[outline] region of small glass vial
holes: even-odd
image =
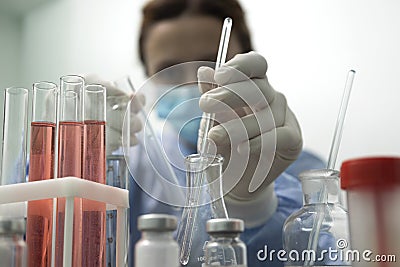
[[[20,219],[2,218],[0,221],[0,265],[10,267],[26,267],[26,245],[24,240],[25,228],[25,219]]]
[[[179,247],[177,243],[173,238],[173,232],[177,226],[177,220],[175,216],[164,214],[146,214],[148,215],[143,215],[138,218],[138,230],[142,231],[142,236],[135,246],[135,267],[157,267],[162,266],[175,267],[179,267]]]
[[[283,247],[286,252],[286,257],[285,266],[351,266],[351,262],[347,259],[347,252],[350,248],[350,244],[348,224],[348,214],[341,204],[339,182],[339,172],[335,170],[325,169],[313,170],[304,172],[299,175],[302,185],[304,204],[302,208],[289,216],[284,224],[283,231]]]
[[[211,238],[207,243],[205,247],[205,262],[203,267],[208,267],[217,265],[220,266],[247,267],[247,262],[246,245],[240,240],[239,236],[244,230],[244,224],[242,220],[238,219],[223,219],[212,219],[207,221],[206,229]]]

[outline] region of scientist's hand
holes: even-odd
[[[132,92],[126,92],[116,87],[114,83],[100,79],[97,75],[88,75],[84,77],[86,84],[100,84],[106,87],[107,100],[106,111],[107,120],[106,123],[106,150],[108,155],[122,146],[123,131],[123,127],[127,105],[131,100],[130,123],[130,146],[134,145],[138,142],[135,134],[142,129],[142,123],[137,114],[144,104],[146,102],[143,94],[138,93],[134,95]]]
[[[292,162],[296,160],[302,148],[302,138],[300,128],[295,116],[288,106],[284,95],[274,90],[266,78],[267,62],[260,54],[253,52],[237,55],[216,71],[208,67],[200,67],[198,73],[199,87],[203,94],[199,104],[203,111],[209,113],[215,113],[217,124],[209,130],[208,138],[214,143],[218,153],[225,157],[223,183],[233,188],[227,196],[232,199],[243,202],[257,199],[267,191],[273,195],[273,182]],[[199,134],[199,141],[204,134],[204,119],[202,119]],[[209,82],[217,84],[213,85]]]

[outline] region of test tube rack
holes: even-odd
[[[107,204],[107,210],[117,210],[116,247],[116,266],[120,267],[124,266],[125,256],[127,252],[125,244],[127,240],[126,225],[127,215],[126,211],[129,207],[129,195],[128,190],[119,188],[90,181],[75,177],[67,177],[63,178],[29,182],[16,184],[4,185],[0,186],[0,204],[16,203],[37,200],[57,198],[66,198],[64,232],[64,238],[63,267],[72,267],[73,216],[74,214],[74,198],[82,198],[102,202]]]

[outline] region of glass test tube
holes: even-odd
[[[58,178],[70,176],[82,177],[82,138],[83,125],[82,118],[83,98],[84,80],[81,76],[70,75],[61,77],[60,82],[61,95],[60,106],[60,112],[58,142]],[[72,266],[81,266],[82,261],[81,257],[82,243],[82,200],[75,197],[74,204],[73,233],[72,256]],[[65,261],[63,257],[64,241],[65,215],[66,202],[64,198],[59,198],[57,201],[57,221],[55,259],[55,266],[63,266],[63,261]],[[71,255],[64,255],[68,258]]]
[[[0,174],[0,185],[4,185],[11,184],[26,182],[26,144],[28,124],[28,106],[29,94],[27,88],[11,87],[4,90],[4,101],[2,139]],[[25,203],[12,203],[0,205],[0,218],[11,218],[20,219],[25,217],[26,209]]]
[[[92,84],[85,87],[84,94],[85,103],[84,104],[84,112],[83,153],[82,178],[88,180],[104,184],[106,183],[106,167],[105,136],[106,114],[105,110],[106,104],[106,88],[101,85]],[[105,266],[106,215],[106,205],[105,203],[84,199],[82,203],[83,218],[82,227],[83,242],[82,247],[82,266]]]
[[[0,185],[4,185],[18,183],[26,182],[26,142],[28,123],[28,106],[29,94],[26,88],[11,87],[4,90],[4,101],[2,139],[0,174]],[[26,259],[25,246],[21,238],[25,232],[25,203],[0,204],[0,217],[1,231],[8,236],[0,241],[2,251],[0,256],[1,264],[8,266],[26,266]],[[10,228],[6,226],[20,226],[18,231],[20,237],[13,236]],[[6,255],[2,254],[4,248],[8,248]],[[16,247],[18,250],[11,250]],[[7,259],[12,261],[7,263]],[[8,239],[9,242],[3,243]]]
[[[33,108],[31,128],[31,137],[29,171],[29,181],[34,181],[54,179],[54,159],[56,119],[58,90],[57,85],[50,82],[38,82],[33,85]],[[43,200],[29,201],[27,212],[27,230],[26,237],[28,249],[28,266],[48,267],[51,265],[51,261],[53,214],[53,199],[45,199]]]
[[[129,173],[124,155],[107,155],[107,168],[106,173],[107,185],[108,185],[124,189],[128,189]],[[115,267],[117,262],[116,255],[116,246],[117,248],[116,239],[117,235],[116,231],[117,225],[117,210],[108,210],[106,214],[106,256],[106,267]],[[129,223],[129,213],[127,210],[127,222],[125,222],[126,232],[129,235]],[[127,259],[128,255],[124,255],[124,267],[128,264]],[[126,251],[128,251],[129,236],[128,236],[125,245]]]
[[[5,88],[4,109],[3,134],[2,146],[1,179],[1,185],[20,183],[26,181],[26,144],[28,117],[28,90],[24,88],[11,87],[6,89]]]

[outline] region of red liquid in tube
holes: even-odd
[[[49,267],[51,263],[52,233],[53,203],[53,199],[44,199],[46,200],[29,201],[27,211],[27,227],[26,238],[28,249],[28,266],[33,267]],[[29,181],[36,181],[54,179],[54,161],[55,123],[43,122],[32,122],[31,127],[31,143],[30,152],[29,175]]]
[[[82,133],[83,129],[83,122],[67,121],[63,121],[59,123],[59,142],[58,177],[66,177],[68,176],[81,177],[82,173],[82,155],[83,137]],[[74,203],[74,214],[72,260],[72,265],[75,267],[82,266],[82,215],[82,199],[75,198]],[[65,217],[65,199],[60,197],[57,201],[57,226],[56,237],[55,266],[63,266],[64,221]]]
[[[82,246],[82,266],[105,266],[105,252],[106,230],[106,204],[100,202],[84,199],[82,203],[83,218],[82,225],[83,229]],[[106,183],[106,173],[105,142],[105,121],[88,120],[84,122],[83,153],[83,168],[82,177],[84,179],[104,184]]]
[[[105,121],[85,121],[84,124],[77,122],[60,122],[59,166],[59,177],[74,176],[105,184],[106,179],[105,166]],[[74,207],[73,246],[73,266],[105,266],[105,245],[106,231],[105,226],[106,204],[94,201],[83,199],[75,199]],[[63,247],[63,237],[65,210],[65,199],[58,199],[58,213],[56,251],[56,266],[62,265]]]

